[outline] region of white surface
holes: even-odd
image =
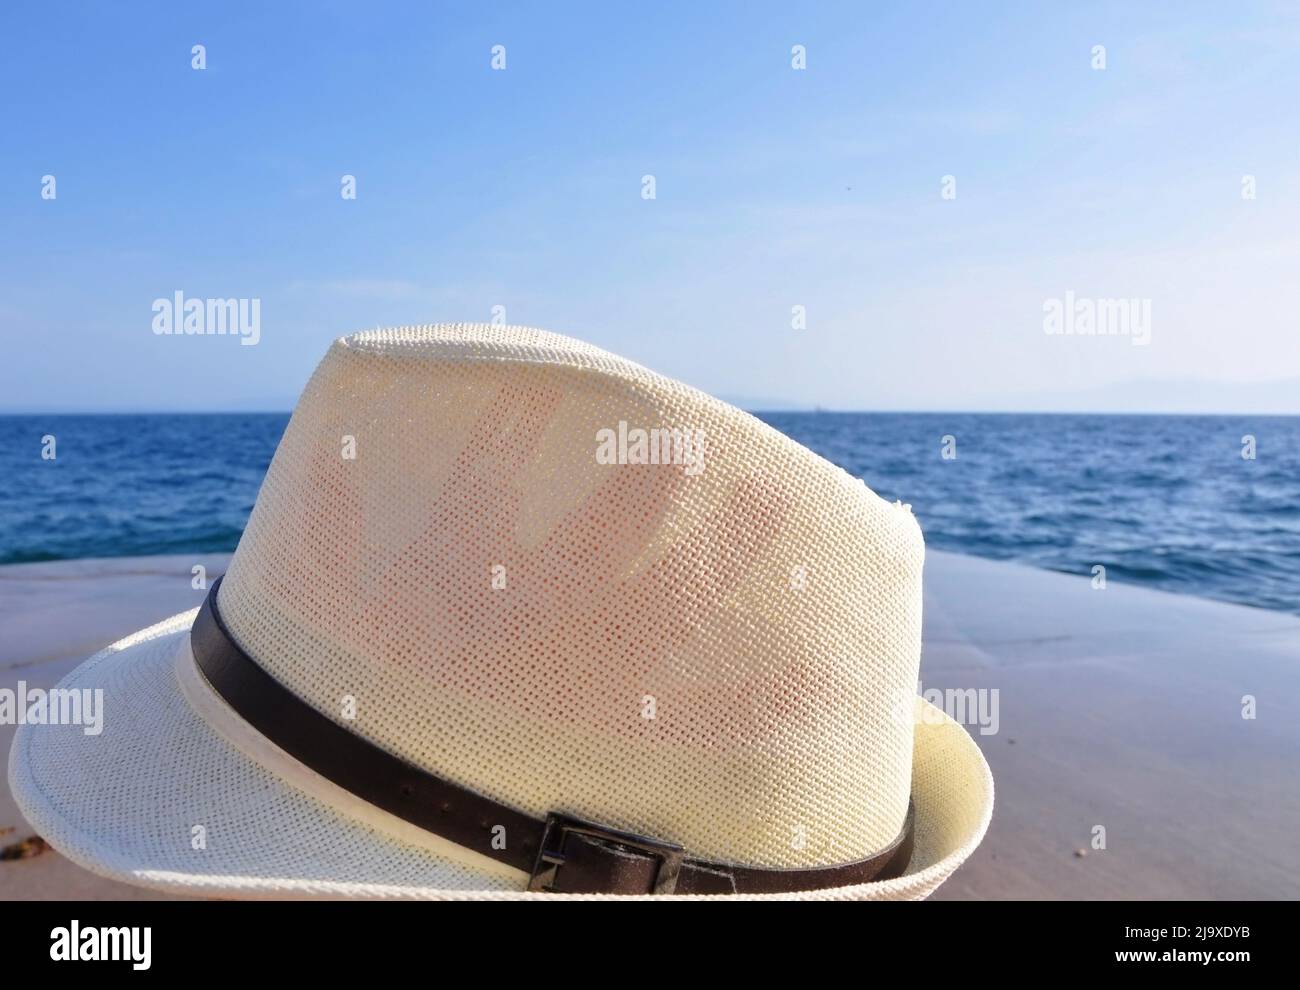
[[[930,550],[927,565],[923,688],[999,688],[999,733],[972,732],[989,759],[999,789],[993,823],[984,844],[935,896],[939,898],[1272,898],[1300,896],[1300,845],[1294,835],[1300,816],[1300,617],[1113,584],[1099,592],[1085,579]],[[109,642],[200,602],[203,594],[190,588],[190,566],[203,562],[213,578],[225,568],[224,554],[16,565],[0,568],[0,687],[50,686],[80,661]],[[159,896],[90,875],[52,852],[27,861],[0,862],[0,898],[114,898]],[[6,790],[0,790],[0,846],[29,835]],[[1090,849],[1093,826],[1106,827],[1107,849]],[[1245,693],[1256,696],[1257,719],[1240,717]],[[0,751],[6,752],[13,727],[0,727]]]

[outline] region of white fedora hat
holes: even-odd
[[[993,779],[966,730],[915,696],[920,652],[923,539],[911,512],[742,411],[582,342],[532,329],[455,325],[363,333],[336,341],[302,393],[228,570],[202,607],[137,633],[85,661],[60,686],[104,691],[101,735],[68,726],[20,726],[9,758],[10,785],[24,815],[54,847],[92,871],[165,891],[243,897],[518,898],[685,896],[906,899],[928,896],[979,844],[992,814]]]

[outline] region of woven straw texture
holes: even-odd
[[[23,814],[38,832],[72,860],[103,876],[173,893],[246,898],[554,899],[557,895],[523,893],[523,877],[505,878],[500,867],[485,868],[455,846],[438,855],[410,837],[397,820],[376,811],[360,817],[342,792],[297,769],[288,754],[272,756],[265,744],[250,757],[194,711],[176,681],[176,671],[193,662],[186,643],[195,609],[135,634],[95,655],[61,682],[62,688],[103,688],[107,716],[102,736],[86,737],[77,726],[20,726],[10,754],[10,786]],[[921,899],[935,890],[980,843],[992,812],[993,783],[979,749],[962,727],[917,697],[913,788],[917,818],[915,849],[907,875],[890,881],[761,898],[886,900]],[[194,849],[194,826],[205,828],[205,848]]]
[[[911,717],[920,653],[922,538],[911,513],[742,411],[579,341],[527,328],[451,325],[359,334],[335,342],[302,394],[220,591],[220,608],[236,641],[283,684],[327,716],[407,761],[540,817],[556,809],[681,843],[690,856],[755,866],[799,867],[859,860],[889,843],[900,829],[910,796],[917,802],[917,848],[908,877],[812,896],[911,897],[928,895],[977,845],[991,813],[992,783],[977,747],[957,724]],[[265,742],[242,736],[237,718],[187,674],[189,613],[113,646],[73,673],[66,683],[106,689],[105,733],[95,739],[69,727],[19,730],[10,764],[15,793],[25,812],[58,848],[97,871],[154,886],[269,896],[518,896],[524,877],[412,834],[410,827],[358,804]],[[662,447],[661,464],[598,457],[602,431],[675,430],[693,444]],[[195,824],[210,838],[200,852],[189,841]]]
[[[889,714],[919,673],[922,539],[911,513],[880,500],[859,481],[740,410],[577,341],[535,330],[455,326],[357,335],[335,345],[308,384],[272,464],[220,595],[231,634],[281,683],[340,723],[346,699],[356,699],[350,729],[414,764],[538,816],[557,808],[644,834],[672,836],[694,856],[758,866],[791,867],[857,860],[890,843],[904,820],[910,787],[911,727]],[[620,425],[704,432],[703,469],[692,477],[681,464],[598,464],[596,434]],[[504,567],[505,588],[492,586],[493,565]],[[355,438],[355,459],[343,458],[344,437]]]

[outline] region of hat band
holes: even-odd
[[[189,638],[196,665],[212,688],[243,719],[274,744],[323,777],[361,799],[425,831],[529,874],[529,890],[582,894],[677,894],[791,893],[901,877],[912,855],[915,809],[910,802],[902,831],[888,847],[865,859],[835,866],[787,869],[762,869],[688,859],[678,844],[627,832],[555,811],[539,819],[436,776],[397,757],[333,721],[277,681],[237,645],[222,620],[217,601],[220,578],[213,585],[192,626]]]

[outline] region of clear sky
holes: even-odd
[[[748,3],[184,3],[97,3],[0,6],[0,409],[11,411],[287,409],[333,336],[378,325],[487,320],[503,305],[508,321],[572,334],[750,407],[815,404],[834,409],[1040,409],[1300,412],[1300,12],[1296,3]],[[175,294],[261,300],[260,340],[154,334],[152,303]],[[1081,298],[1148,300],[1150,339],[1045,333],[1045,304]],[[806,70],[791,68],[793,45],[806,46]],[[792,306],[806,307],[806,329],[792,329]],[[506,69],[492,69],[492,46],[505,46]],[[192,68],[194,44],[206,46],[206,69]],[[339,195],[347,174],[356,176],[356,200]],[[645,174],[655,176],[655,199],[642,198]]]

